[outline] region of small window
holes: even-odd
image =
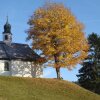
[[[5,40],[8,40],[8,35],[5,35]]]
[[[9,71],[9,62],[5,62],[4,65],[4,71]]]

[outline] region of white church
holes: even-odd
[[[8,21],[8,18],[7,21],[5,25],[4,26],[4,32],[2,33],[3,35],[3,41],[0,41],[0,75],[5,76],[10,76],[25,77],[40,77],[43,73],[43,71],[39,64],[35,64],[34,62],[39,59],[42,58],[38,55],[26,44],[13,43],[12,40],[11,26]]]

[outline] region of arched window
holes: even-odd
[[[5,62],[4,65],[4,71],[9,71],[10,69],[9,70],[10,65],[9,67],[9,62]]]
[[[5,40],[8,40],[8,35],[5,35]]]

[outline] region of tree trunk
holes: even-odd
[[[60,76],[60,68],[56,68],[57,78],[58,79],[62,78]]]
[[[59,58],[59,54],[60,53],[54,55],[54,56],[56,67],[57,79],[58,79],[62,78],[60,76],[60,70],[59,61],[58,56]]]

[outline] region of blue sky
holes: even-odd
[[[9,18],[9,22],[11,25],[12,26],[13,42],[24,43],[30,44],[30,42],[26,42],[25,40],[27,36],[27,34],[25,32],[28,28],[27,22],[30,17],[35,10],[39,7],[43,5],[46,0],[0,0],[0,41],[2,41],[3,24],[4,25],[6,21],[6,17],[8,14]],[[79,21],[81,21],[85,26],[84,33],[85,31],[86,36],[91,33],[94,32],[100,34],[100,4],[100,0],[51,0],[54,1],[59,2],[64,4],[65,6],[69,8]],[[61,69],[62,77],[66,80],[72,81],[76,81],[77,79],[76,74],[78,74],[78,70],[80,67],[80,65],[77,65],[76,68],[71,71],[69,71],[66,69]],[[56,77],[56,74],[54,69],[52,68],[45,68],[44,71],[44,77],[50,77],[48,78]]]

